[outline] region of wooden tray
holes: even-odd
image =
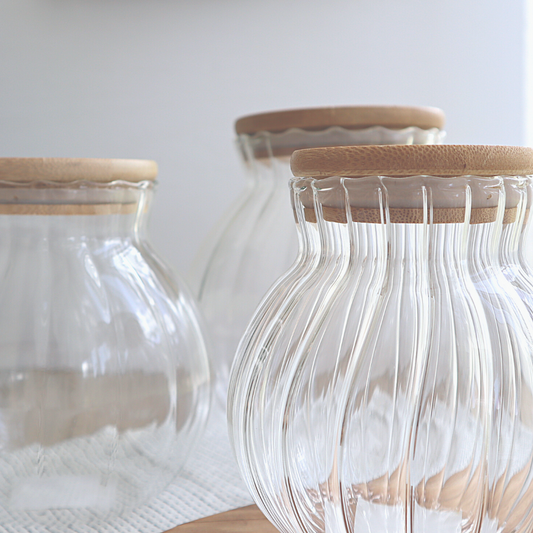
[[[165,533],[278,533],[278,531],[264,516],[255,504],[242,508],[211,516],[192,522],[178,526]]]

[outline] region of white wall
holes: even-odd
[[[232,121],[240,115],[271,109],[332,104],[420,104],[440,106],[448,113],[448,142],[462,143],[524,144],[529,136],[526,100],[528,95],[526,45],[526,4],[529,0],[17,0],[0,0],[0,156],[151,157],[160,163],[160,186],[152,220],[153,243],[184,273],[200,241],[242,185],[242,175],[233,147]]]

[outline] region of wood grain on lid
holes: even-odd
[[[268,521],[256,505],[248,506],[211,516],[178,526],[172,529],[167,531],[167,533],[269,533],[278,533],[277,529]]]
[[[360,129],[375,126],[382,126],[394,129],[402,129],[413,125],[422,129],[443,128],[445,121],[445,116],[442,110],[432,107],[406,106],[345,106],[343,107],[328,107],[286,110],[263,113],[246,116],[237,120],[235,124],[235,130],[237,134],[252,134],[261,131],[267,131],[271,132],[282,131],[292,128],[298,128],[308,130],[319,130],[334,126],[338,126],[350,129]]]
[[[154,161],[146,160],[120,159],[53,158],[0,158],[0,180],[19,182],[37,181],[70,182],[82,180],[105,183],[119,180],[123,181],[136,182],[147,180],[155,180],[157,173],[157,165]]]
[[[358,177],[363,176],[413,176],[418,175],[457,176],[473,175],[480,176],[517,175],[533,175],[533,148],[508,146],[452,145],[369,145],[361,146],[314,148],[295,151],[291,158],[291,170],[295,176],[320,178],[334,176]]]

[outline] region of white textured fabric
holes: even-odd
[[[48,528],[45,522],[37,525],[29,519],[23,523],[15,523],[5,515],[1,517],[0,533],[58,533],[62,531],[76,533],[160,533],[181,524],[242,506],[251,504],[252,500],[240,476],[228,439],[225,413],[215,405],[203,437],[192,454],[178,477],[164,492],[144,506],[120,518],[104,523],[94,518],[88,520],[85,512],[73,510],[60,516],[60,521],[65,524],[63,528],[59,528],[55,519]]]
[[[160,533],[181,524],[253,503],[241,477],[230,445],[227,430],[226,415],[218,406],[214,405],[205,433],[199,444],[187,462],[179,477],[158,497],[135,512],[101,528],[98,532],[151,533]]]

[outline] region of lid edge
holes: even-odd
[[[0,179],[8,181],[38,181],[43,180],[57,182],[90,181],[104,183],[121,180],[121,181],[138,182],[147,180],[152,181],[156,179],[158,170],[157,162],[150,160],[126,159],[59,158],[0,158]]]
[[[445,123],[445,113],[440,109],[435,107],[421,106],[405,106],[385,105],[361,106],[334,106],[283,110],[247,115],[235,120],[235,134],[252,134],[262,131],[278,132],[293,128],[298,128],[306,130],[315,130],[335,126],[356,129],[374,126],[382,126],[394,129],[401,129],[411,126],[416,126],[424,129],[437,128],[442,129]]]
[[[471,175],[484,176],[509,175],[533,175],[533,148],[512,146],[467,145],[368,145],[364,146],[334,147],[304,149],[295,151],[291,158],[291,170],[295,176],[322,178],[333,176],[355,177],[370,176],[400,176],[429,175],[446,177]]]

